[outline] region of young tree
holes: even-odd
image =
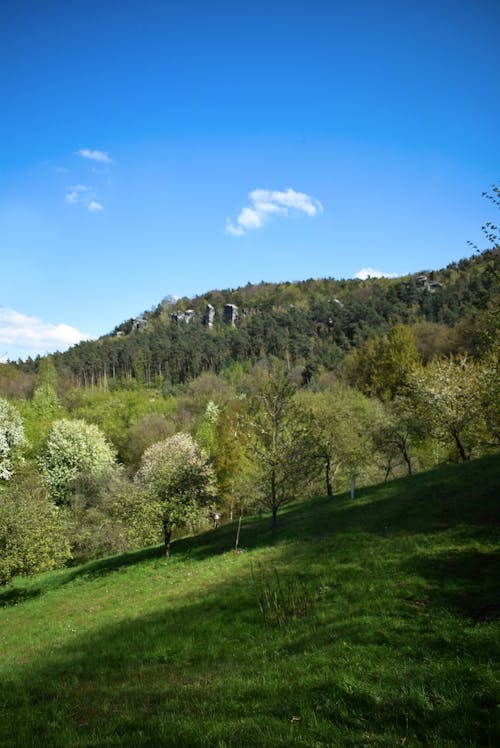
[[[98,475],[114,464],[115,458],[115,453],[98,427],[81,420],[62,419],[54,422],[44,447],[39,457],[39,464],[43,479],[56,503],[61,504],[69,503],[71,487],[75,480],[83,473],[90,475]]]
[[[25,443],[25,439],[23,423],[20,415],[14,406],[10,405],[5,399],[0,398],[0,479],[7,480],[11,478],[13,471],[15,460]]]
[[[220,416],[221,408],[215,404],[213,400],[209,400],[206,407],[205,412],[199,421],[195,430],[196,440],[212,459],[217,451],[217,426]]]
[[[380,421],[381,404],[368,398],[355,389],[336,384],[327,390],[316,393],[306,392],[301,394],[300,402],[312,413],[312,433],[314,441],[314,449],[320,468],[323,472],[327,496],[333,496],[333,483],[337,475],[341,474],[353,482],[373,456],[373,435]]]
[[[375,442],[378,449],[386,458],[385,480],[388,478],[394,466],[394,461],[400,460],[400,465],[404,464],[409,478],[413,474],[416,457],[417,447],[421,445],[428,433],[425,423],[415,410],[414,404],[411,398],[398,398],[385,404],[385,412],[380,425],[375,434]]]
[[[169,557],[172,531],[200,518],[204,507],[215,502],[215,485],[213,472],[206,455],[189,434],[177,433],[169,438],[151,446],[144,453],[140,469],[136,475],[136,481],[145,489],[163,530],[165,557]]]
[[[235,398],[222,409],[215,425],[215,454],[214,465],[219,493],[221,510],[227,512],[232,521],[235,511],[241,515],[245,511],[253,508],[252,499],[252,480],[250,466],[244,443],[245,431],[243,425],[245,418],[247,403],[246,398]]]
[[[256,483],[260,501],[272,514],[272,531],[276,531],[277,515],[280,507],[298,496],[300,491],[311,479],[315,457],[312,439],[312,419],[309,413],[299,407],[294,398],[296,387],[279,368],[269,373],[254,397],[247,423],[247,444],[249,455],[257,470]]]

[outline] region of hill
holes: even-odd
[[[212,746],[499,745],[500,739],[495,723],[499,693],[494,664],[498,657],[498,460],[495,456],[368,488],[354,502],[345,495],[287,506],[281,517],[277,540],[271,538],[269,517],[245,519],[241,530],[242,553],[234,553],[236,526],[231,524],[191,539],[176,540],[169,562],[154,548],[28,579],[20,578],[0,593],[0,636],[2,643],[0,744],[7,746]],[[276,624],[276,611],[289,620]],[[264,604],[267,626],[258,606]]]
[[[396,323],[412,325],[423,349],[429,346],[429,340],[440,338],[439,347],[430,354],[474,347],[477,342],[474,332],[486,310],[498,303],[498,275],[500,267],[500,250],[496,248],[460,261],[438,271],[425,271],[403,277],[360,280],[311,279],[298,282],[249,284],[238,289],[212,290],[201,296],[176,300],[169,297],[150,310],[117,326],[112,333],[94,341],[82,342],[64,353],[53,355],[56,368],[70,376],[74,384],[82,386],[107,386],[108,382],[136,382],[147,385],[176,384],[192,380],[205,371],[218,372],[237,363],[253,362],[271,356],[295,364],[332,369],[351,350],[373,336],[385,334]],[[37,371],[39,362],[29,360],[19,365],[25,373]]]

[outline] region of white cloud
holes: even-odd
[[[71,205],[80,204],[84,205],[90,212],[99,212],[104,210],[103,205],[95,199],[95,195],[91,191],[89,187],[85,185],[80,184],[70,187],[65,197],[66,203]]]
[[[82,200],[82,197],[84,193],[88,192],[89,188],[85,185],[79,185],[81,184],[70,187],[68,192],[65,197],[65,201],[69,204],[74,204]]]
[[[358,279],[365,280],[369,278],[380,278],[385,277],[390,278],[394,278],[398,277],[398,273],[389,273],[372,268],[363,268],[357,272],[354,277]]]
[[[257,189],[249,193],[250,205],[243,207],[234,224],[228,217],[226,221],[226,233],[236,236],[243,235],[247,230],[260,228],[268,222],[272,216],[277,215],[288,216],[290,212],[302,212],[311,217],[323,212],[323,206],[317,199],[304,193],[289,188],[283,191]]]
[[[80,149],[77,153],[84,158],[107,164],[112,162],[112,160],[108,153],[98,150],[84,149]]]
[[[59,350],[63,350],[83,340],[89,340],[91,336],[63,323],[55,325],[44,321],[36,317],[28,316],[8,308],[0,307],[0,352],[4,354],[3,346],[8,346],[9,350],[0,359],[14,358],[41,355]]]

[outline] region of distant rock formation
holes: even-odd
[[[175,312],[170,315],[171,321],[176,322],[184,322],[187,324],[191,323],[195,317],[195,310],[189,309],[182,312]]]
[[[215,316],[215,309],[213,305],[207,304],[205,312],[203,319],[203,323],[206,327],[211,328],[213,327]]]
[[[441,288],[443,288],[443,284],[437,281],[429,281],[427,275],[420,275],[415,278],[415,281],[418,287],[423,291],[427,291],[431,293],[434,293]]]
[[[225,304],[223,312],[223,319],[224,323],[234,327],[236,324],[238,317],[238,307],[233,304]]]
[[[239,317],[239,307],[233,304],[225,304],[223,310],[223,322],[230,326],[235,327]],[[187,309],[189,310],[172,312],[170,316],[171,321],[176,323],[183,322],[187,324],[191,323],[196,317],[196,312],[192,309]],[[213,327],[216,315],[216,308],[211,304],[207,304],[205,310],[202,320],[203,325],[209,328]]]
[[[148,323],[147,320],[143,319],[133,319],[132,322],[132,330],[141,330],[146,328]]]

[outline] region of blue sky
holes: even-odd
[[[497,68],[500,4],[495,0],[422,2],[294,0],[283,2],[108,0],[18,0],[0,3],[0,252],[1,256],[0,361],[62,350],[83,337],[97,337],[170,295],[187,296],[253,282],[295,280],[316,277],[354,277],[364,269],[397,275],[440,267],[469,254],[468,239],[484,247],[480,226],[492,216],[490,203],[481,196],[500,176],[499,95]]]

